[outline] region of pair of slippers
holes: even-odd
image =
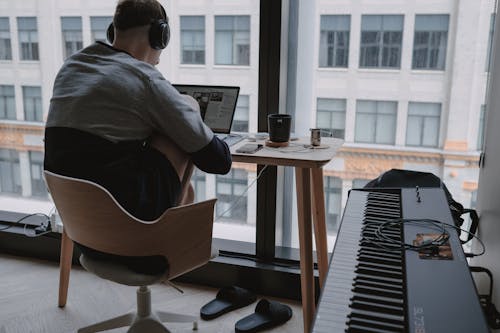
[[[272,328],[280,325],[288,321],[292,316],[292,311],[290,307],[281,303],[265,299],[261,299],[256,305],[255,312],[239,320],[235,325],[235,329],[236,333],[243,333],[258,332],[264,329]],[[200,315],[203,320],[210,320],[216,318],[230,311],[244,307],[256,301],[256,296],[249,291],[243,288],[235,286],[222,288],[217,294],[215,299],[204,305],[200,310]]]

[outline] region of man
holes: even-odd
[[[189,180],[192,171],[191,162],[205,172],[223,174],[230,172],[231,158],[228,146],[216,137],[202,121],[198,104],[191,97],[178,93],[156,68],[163,48],[168,44],[169,34],[168,17],[158,0],[119,0],[108,35],[113,45],[98,42],[78,52],[67,59],[56,77],[45,132],[45,169],[64,175],[95,181],[109,190],[120,204],[133,215],[144,220],[155,220],[167,209],[177,204],[192,201]]]

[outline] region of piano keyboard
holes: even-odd
[[[415,201],[415,189],[376,191],[351,190],[339,230],[327,277],[321,296],[312,332],[317,333],[347,332],[352,333],[392,333],[397,332],[428,333],[489,332],[482,312],[468,267],[456,233],[451,227],[448,231],[454,256],[454,260],[438,260],[420,259],[415,251],[395,250],[385,250],[388,246],[373,234],[381,223],[400,218],[433,218],[448,223],[453,223],[441,189],[420,189],[421,202]],[[418,232],[431,232],[436,230],[428,227],[411,225],[402,226],[398,224],[383,234],[390,236],[393,241],[411,243]]]

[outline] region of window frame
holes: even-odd
[[[403,44],[404,20],[404,15],[400,14],[382,14],[378,15],[370,14],[363,14],[361,18],[361,30],[359,54],[359,68],[386,69],[400,69],[401,65]],[[384,19],[388,19],[392,17],[397,18],[401,18],[401,30],[392,30],[384,29]],[[378,16],[381,20],[381,26],[378,31],[374,30],[364,30],[363,25],[363,20],[376,19]],[[397,52],[397,60],[395,65],[390,66],[391,55],[395,49]],[[369,49],[373,49],[375,52],[376,63],[370,64],[374,61],[369,58]],[[375,39],[371,42],[366,41],[368,34],[374,34]],[[399,41],[393,41],[393,39],[397,38],[399,34]]]
[[[442,103],[416,102],[409,102],[408,105],[407,123],[406,134],[406,138],[405,145],[413,147],[421,147],[436,148],[439,146],[440,138],[441,116],[442,112]],[[438,115],[412,114],[411,105],[434,106],[439,106],[439,110]],[[410,118],[414,119],[418,119],[417,130],[419,134],[418,143],[416,144],[412,144],[408,143],[409,137]],[[424,144],[425,139],[426,135],[426,126],[430,126],[429,121],[433,122],[437,121],[437,125],[436,127],[437,133],[435,133],[435,143],[431,144]]]
[[[180,63],[184,65],[184,64],[193,65],[206,65],[206,19],[204,15],[181,15],[180,18]],[[189,29],[183,28],[183,19],[188,19],[191,18],[202,18],[202,29]],[[187,45],[184,44],[185,36],[190,36],[192,43],[189,45],[191,49],[187,50]],[[202,52],[202,61],[197,62],[197,52]],[[204,42],[200,45],[196,45],[197,37],[202,36],[201,40]],[[189,61],[186,60],[185,56],[185,52],[191,52]]]
[[[241,66],[250,66],[250,54],[251,32],[251,15],[214,15],[214,65]],[[231,42],[231,51],[230,60],[227,62],[219,62],[218,55],[221,49],[220,45],[218,45],[218,37],[223,36],[224,33],[229,35]],[[232,18],[232,29],[225,29],[217,28],[217,19],[222,19],[225,18]],[[248,18],[248,30],[238,29],[238,18]],[[248,37],[244,39],[249,43],[241,44],[237,43],[239,33],[243,34],[248,33]],[[239,54],[239,50],[238,46],[242,46],[247,47],[247,51],[245,53],[245,59],[241,60]]]
[[[397,121],[398,113],[398,101],[389,101],[367,100],[360,99],[356,101],[356,108],[354,142],[358,143],[381,144],[390,145],[394,145],[396,140]],[[392,138],[391,142],[379,142],[377,139],[377,131],[379,127],[379,122],[384,123],[387,121],[379,119],[385,115],[394,116],[394,126]],[[373,115],[372,118],[374,118],[372,126],[374,130],[373,135],[373,140],[367,141],[359,139],[358,133],[360,133],[360,130],[358,130],[358,123],[360,115]],[[374,103],[375,107],[374,112],[359,112],[360,104],[365,102],[369,102]],[[394,114],[384,113],[380,107],[384,103],[389,103],[395,106],[394,110]]]
[[[0,85],[0,120],[16,120],[17,118],[15,102],[15,89],[14,85]],[[6,88],[11,88],[12,95],[8,95],[5,92]],[[12,108],[9,108],[9,105],[12,105]],[[8,102],[11,101],[11,103]]]
[[[61,30],[62,40],[63,58],[65,59],[75,53],[79,50],[83,48],[82,17],[78,16],[61,16]]]
[[[18,31],[19,56],[21,61],[39,61],[40,56],[39,53],[39,48],[38,29],[37,27],[38,21],[37,17],[17,17]],[[24,22],[22,21],[26,22],[22,24],[30,25],[34,23],[35,28],[20,28],[20,22]],[[22,36],[26,36],[27,41],[23,42]]]
[[[43,122],[43,116],[42,95],[41,86],[22,86],[23,109],[24,119],[25,121],[36,122]],[[27,96],[28,89],[33,90],[38,87],[39,95],[35,96]],[[31,100],[31,105],[33,106],[33,110],[28,110],[29,103],[27,103],[28,99]]]
[[[449,24],[450,20],[448,14],[417,14],[415,17],[415,22],[412,57],[412,70],[429,70],[444,71],[446,68],[446,62],[448,43]],[[447,29],[445,30],[424,30],[417,27],[417,19],[419,18],[426,19],[439,17],[446,17],[447,21],[446,23]],[[424,51],[425,56],[424,65],[422,66],[418,65],[418,57],[417,53],[420,51]],[[416,44],[418,40],[421,40],[424,35],[427,36],[427,42],[420,45]],[[435,65],[431,64],[433,58],[437,59]],[[436,43],[436,41],[440,41],[444,38],[444,43]],[[441,64],[439,63],[440,59],[443,60]],[[417,36],[419,34],[422,36]]]
[[[4,24],[0,24],[0,61],[4,60],[5,61],[12,60],[12,40],[10,30],[10,17],[0,17],[0,22],[5,22]]]
[[[318,67],[322,68],[348,68],[349,64],[351,15],[320,15],[320,22],[319,61]],[[347,18],[348,30],[327,30],[323,27],[326,23],[326,19],[339,20]],[[338,58],[337,57],[342,50],[345,54],[342,58],[342,62],[337,62]],[[339,46],[339,39],[341,39],[344,38],[345,44],[344,46]],[[326,62],[322,61],[324,58]]]
[[[345,139],[346,121],[346,116],[347,100],[345,99],[329,98],[325,98],[317,97],[316,120],[316,127],[321,129],[321,136],[325,137],[335,137]],[[318,105],[321,104],[320,101],[327,101],[325,100],[338,101],[343,101],[343,110],[333,109],[320,109]],[[329,122],[329,128],[324,127],[319,124],[319,118],[320,113],[328,114]],[[334,114],[340,115],[343,119],[343,124],[342,128],[338,128],[333,126],[334,122]],[[342,135],[335,135],[341,131]]]

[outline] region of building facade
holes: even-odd
[[[314,0],[306,1],[283,1],[284,21],[282,47],[284,91],[295,93],[282,99],[292,100],[293,108],[284,107],[282,111],[293,114],[296,135],[308,135],[310,128],[321,127],[323,135],[344,138],[345,145],[334,160],[325,167],[325,193],[330,239],[333,240],[350,187],[360,187],[390,168],[409,169],[431,172],[442,178],[456,200],[467,206],[474,204],[479,171],[478,166],[483,136],[485,101],[495,4],[494,0],[461,1],[451,0],[360,0]],[[47,213],[52,207],[43,183],[43,127],[47,114],[55,75],[66,57],[97,40],[104,40],[116,1],[42,0],[0,0],[0,210]],[[175,1],[162,1],[169,16],[172,36],[170,44],[163,52],[158,68],[172,83],[223,85],[236,85],[241,87],[233,130],[245,132],[257,132],[259,51],[259,3],[255,1]],[[219,197],[215,236],[251,242],[255,242],[255,186],[251,186],[257,176],[255,166],[237,163],[229,175],[219,176],[196,173],[193,181],[199,198]],[[295,226],[288,246],[298,246]],[[294,207],[292,201],[283,203],[283,207]],[[286,15],[295,8],[297,15]],[[294,225],[295,221],[282,221]]]

